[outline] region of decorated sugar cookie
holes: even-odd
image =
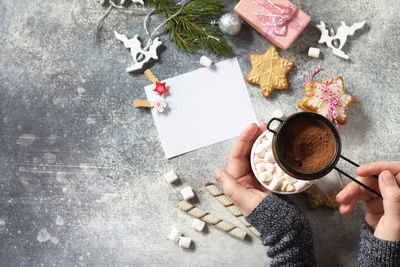
[[[246,81],[250,83],[259,84],[261,88],[264,97],[268,97],[274,89],[288,89],[288,84],[286,78],[286,73],[292,68],[294,64],[291,60],[280,57],[275,46],[272,45],[263,55],[254,54],[250,54],[250,60],[253,68],[252,69],[246,78]]]
[[[342,77],[325,79],[324,81],[309,81],[309,78],[321,70],[322,66],[319,66],[316,70],[307,76],[305,83],[305,97],[298,103],[298,107],[309,112],[314,112],[327,117],[329,120],[334,121],[338,128],[338,123],[342,124],[346,124],[347,120],[347,115],[348,109],[352,104],[356,102],[356,99],[345,91],[343,79]]]

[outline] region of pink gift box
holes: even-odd
[[[269,39],[273,43],[282,49],[286,50],[302,32],[312,18],[288,0],[242,0],[235,6],[234,10],[238,15],[255,29]]]

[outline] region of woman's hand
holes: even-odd
[[[363,166],[356,169],[356,173],[360,176],[359,180],[368,186],[378,191],[382,194],[383,199],[378,197],[366,189],[353,182],[347,185],[337,196],[337,201],[341,203],[340,212],[343,214],[348,214],[354,209],[358,201],[363,200],[365,208],[365,220],[375,237],[385,240],[393,241],[400,240],[400,162],[375,162]],[[373,175],[379,175],[379,179],[371,177]]]
[[[228,167],[227,171],[221,170],[216,170],[214,174],[222,186],[225,192],[246,217],[270,192],[261,185],[253,175],[250,164],[250,153],[253,144],[260,134],[266,130],[266,124],[264,123],[259,126],[253,123],[246,128],[237,139],[229,156]]]

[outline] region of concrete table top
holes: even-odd
[[[165,159],[150,111],[133,109],[131,100],[145,98],[143,87],[150,83],[142,73],[126,74],[125,69],[131,61],[129,53],[113,35],[114,29],[131,37],[136,33],[147,42],[142,24],[143,16],[113,10],[102,26],[99,41],[94,38],[95,22],[106,10],[93,1],[4,1],[0,2],[0,266],[124,266],[138,264],[250,265],[261,266],[270,261],[265,255],[266,249],[256,237],[240,241],[210,226],[205,233],[198,233],[189,226],[193,219],[174,207],[180,198],[179,191],[182,185],[170,186],[161,175],[174,168],[184,184],[191,185],[197,194],[197,205],[239,224],[202,186],[208,180],[214,181],[212,174],[216,168],[225,168],[234,139],[223,142],[169,160]],[[246,84],[259,121],[267,121],[276,108],[288,114],[299,111],[297,105],[304,93],[304,77],[320,64],[325,68],[316,78],[343,76],[346,90],[358,100],[350,109],[348,124],[340,127],[344,155],[362,164],[378,160],[400,160],[398,141],[400,125],[399,91],[400,29],[395,0],[370,1],[354,0],[333,1],[306,0],[294,2],[312,17],[312,22],[287,51],[279,51],[281,55],[294,61],[296,66],[288,73],[290,89],[274,93],[266,100],[257,85]],[[359,229],[363,216],[362,205],[358,206],[355,212],[346,216],[325,208],[309,211],[305,195],[291,197],[305,213],[313,227],[316,258],[320,266],[356,266]],[[165,35],[160,36],[164,44],[159,61],[148,65],[158,77],[167,78],[199,68],[198,61],[202,53],[208,55],[216,62],[222,60],[204,52],[192,54],[183,53],[174,48]],[[339,59],[324,45],[318,45],[319,33],[315,26],[321,20],[337,28],[342,20],[349,24],[366,20],[368,25],[350,38],[344,50],[351,56],[349,61]],[[229,39],[245,76],[250,70],[249,53],[264,53],[271,43],[246,24],[239,35]],[[195,247],[184,251],[166,237],[174,226],[193,238]],[[321,59],[308,58],[307,51],[310,46],[321,48]],[[341,162],[340,166],[351,172],[353,168]],[[226,5],[226,10],[232,10],[235,2]],[[152,18],[151,27],[155,27],[157,20]]]

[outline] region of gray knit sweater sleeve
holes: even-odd
[[[267,254],[272,259],[271,266],[315,266],[315,261],[313,251],[313,245],[311,228],[309,222],[299,210],[284,196],[273,194],[269,194],[245,219],[256,228],[262,235],[264,245],[269,247]]]
[[[376,238],[372,233],[368,227],[365,222],[364,222],[361,228],[360,235],[360,245],[359,249],[358,260],[359,266],[366,267],[391,266],[400,266],[400,241],[387,241]]]

